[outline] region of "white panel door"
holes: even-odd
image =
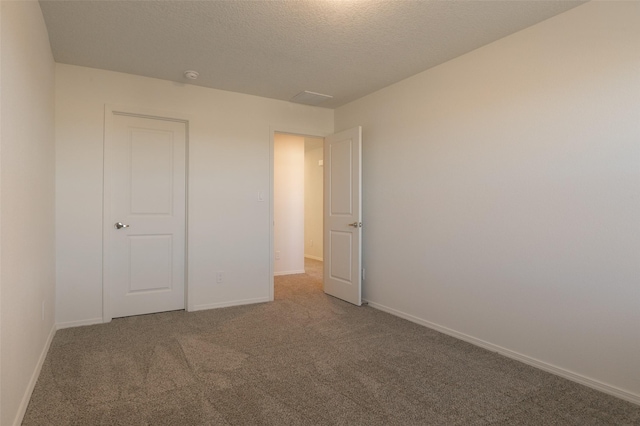
[[[361,212],[361,126],[326,137],[324,147],[324,264],[324,292],[356,305],[361,306],[361,235],[362,231]]]
[[[110,297],[111,317],[120,317],[181,309],[185,309],[185,247],[186,173],[186,124],[181,122],[113,113],[105,142],[105,290],[105,297]]]

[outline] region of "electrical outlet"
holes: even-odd
[[[216,282],[219,283],[223,283],[224,281],[224,272],[222,271],[218,271],[216,274]]]
[[[314,246],[314,242],[311,238],[310,242],[310,246],[313,247]]]
[[[276,260],[280,260],[280,251],[276,251],[275,254],[275,258]]]

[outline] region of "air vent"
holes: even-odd
[[[294,96],[291,100],[291,102],[315,106],[320,104],[325,101],[333,98],[333,96],[318,93],[309,91],[303,91]]]

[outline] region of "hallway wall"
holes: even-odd
[[[304,158],[305,154],[304,137],[295,135],[277,133],[274,138],[274,275],[283,275],[304,273],[305,203],[305,165]]]
[[[304,180],[305,184],[304,239],[304,250],[305,256],[314,259],[319,260],[323,260],[323,184],[323,175],[324,167],[319,165],[319,161],[323,161],[323,139],[313,138],[305,138],[305,151]]]

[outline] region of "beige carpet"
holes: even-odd
[[[25,416],[24,425],[472,425],[608,425],[640,425],[640,407],[595,391],[368,307],[355,307],[321,293],[321,263],[309,261],[307,274],[276,278],[276,302],[190,313],[174,312],[118,319],[108,324],[61,330],[56,334]]]

